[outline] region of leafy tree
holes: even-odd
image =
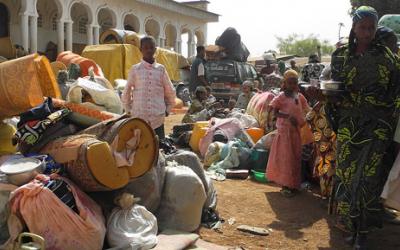
[[[378,12],[380,16],[382,16],[386,14],[393,14],[400,13],[400,1],[398,0],[350,0],[351,3],[354,9],[360,6],[365,5],[371,6],[375,8]]]
[[[335,47],[330,44],[328,40],[319,40],[317,35],[312,34],[306,37],[304,37],[298,34],[292,34],[285,38],[281,37],[276,37],[278,41],[277,47],[281,54],[295,55],[302,56],[308,56],[312,54],[316,54],[318,51],[318,47],[321,47],[321,51],[322,55],[330,55],[334,51]]]

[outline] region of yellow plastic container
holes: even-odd
[[[208,126],[209,122],[207,121],[203,122],[197,122],[195,123],[189,143],[190,146],[194,152],[199,152],[199,145],[200,141],[205,135],[208,129]]]
[[[264,129],[254,127],[252,128],[247,128],[246,131],[252,139],[254,143],[257,143],[259,139],[261,139],[264,135]]]
[[[1,121],[0,122],[0,156],[3,155],[12,154],[16,153],[16,146],[12,145],[12,138],[16,131],[16,129],[12,126]]]

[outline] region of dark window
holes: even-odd
[[[0,3],[0,37],[8,37],[9,35],[9,13],[7,8],[4,4]]]

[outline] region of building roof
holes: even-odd
[[[184,15],[196,18],[204,21],[211,22],[218,22],[219,18],[219,15],[211,12],[194,7],[187,5],[184,3],[177,2],[173,0],[137,0],[135,1],[140,2],[148,5],[155,6],[159,8],[174,12]]]

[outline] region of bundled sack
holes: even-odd
[[[129,182],[129,173],[128,168],[118,167],[116,163],[108,143],[98,140],[92,135],[75,135],[57,139],[47,144],[41,151],[42,154],[49,154],[58,163],[65,164],[68,175],[83,191],[109,191],[118,189],[123,187]]]
[[[149,172],[142,176],[134,179],[130,181],[126,187],[124,187],[122,192],[128,193],[140,198],[140,201],[138,201],[138,204],[143,206],[152,213],[156,212],[159,206],[161,201],[161,197],[163,189],[165,177],[165,169],[166,165],[165,160],[163,154],[160,153],[158,161],[156,165],[151,168]]]
[[[59,61],[66,65],[67,67],[71,64],[78,64],[80,67],[82,76],[88,76],[89,74],[89,69],[92,68],[94,69],[94,73],[98,76],[103,76],[103,73],[101,69],[96,63],[96,62],[90,59],[81,56],[70,51],[64,51],[59,54],[56,61]]]
[[[107,240],[112,249],[120,249],[145,250],[154,248],[157,244],[157,234],[158,230],[156,217],[142,206],[134,204],[135,200],[133,195],[123,193],[121,197],[118,201],[118,207],[113,210],[107,222]]]
[[[241,123],[244,128],[259,127],[259,124],[257,120],[254,116],[247,114],[243,114],[242,112],[238,111],[232,111],[228,116],[228,118],[237,118]]]
[[[11,236],[8,243],[12,244],[17,239],[18,235],[23,229],[21,222],[15,220],[18,214],[24,224],[26,224],[30,232],[41,236],[45,239],[46,245],[46,249],[72,249],[89,250],[102,249],[106,231],[104,218],[101,209],[93,200],[80,190],[68,179],[56,176],[50,177],[53,179],[61,179],[67,182],[73,194],[79,213],[77,213],[63,203],[50,189],[45,187],[45,183],[51,179],[43,175],[38,175],[35,180],[19,188],[12,193],[10,200],[11,211],[14,220],[9,220],[9,229]]]
[[[211,143],[215,141],[214,134],[218,132],[225,136],[229,140],[236,138],[241,140],[245,143],[250,147],[255,146],[251,138],[247,133],[238,119],[234,118],[228,118],[226,119],[214,119],[209,123],[214,125],[207,130],[206,134],[200,141],[199,146],[201,155],[205,156],[208,147]]]
[[[40,85],[35,63],[35,59],[36,55],[35,54],[4,62],[0,64],[0,117],[9,117],[17,115],[25,111],[42,103],[43,101],[43,93]]]
[[[229,51],[236,47],[237,46],[241,43],[241,37],[238,33],[236,29],[231,27],[229,27],[216,39],[215,44],[224,48]]]
[[[130,178],[135,178],[143,175],[152,168],[153,165],[157,162],[157,158],[159,154],[158,145],[159,147],[154,131],[144,120],[137,118],[131,118],[128,116],[121,116],[97,124],[86,129],[80,132],[82,134],[86,134],[95,135],[99,140],[107,142],[110,146],[117,165],[120,168],[127,167],[128,169]]]
[[[214,142],[210,144],[206,152],[204,159],[204,167],[208,168],[209,167],[215,162],[217,162],[221,160],[221,151],[225,144],[220,142]]]
[[[206,194],[201,180],[190,168],[169,162],[166,171],[166,175],[164,188],[160,206],[156,216],[158,219],[158,223],[160,230],[170,229],[179,230],[187,232],[193,232],[199,227],[201,222],[202,210],[206,200]]]
[[[277,130],[275,130],[265,135],[259,140],[257,142],[253,148],[256,149],[270,150],[272,146],[273,141],[277,134]]]
[[[174,161],[180,165],[188,167],[200,178],[204,186],[206,192],[208,192],[208,188],[204,168],[203,170],[202,164],[198,156],[194,152],[182,150],[180,150],[175,153],[167,156],[166,157],[166,162],[172,162]]]
[[[122,104],[120,99],[118,95],[112,90],[105,87],[100,84],[90,80],[82,78],[78,78],[76,82],[72,85],[70,87],[69,91],[67,95],[67,101],[69,102],[81,104],[82,102],[82,90],[86,91],[90,96],[96,106],[100,106],[102,108],[106,111],[117,114],[122,114],[123,110]]]
[[[249,50],[243,42],[240,42],[239,44],[229,50],[227,54],[228,54],[227,58],[233,60],[241,62],[247,62],[247,60],[250,54]]]
[[[264,92],[262,93],[258,93],[252,97],[247,107],[246,113],[256,118],[259,124],[260,128],[264,129],[265,133],[268,133],[276,129],[276,125],[275,124],[276,120],[275,118],[272,110],[269,110],[269,105],[274,98],[275,96],[276,95],[272,92]]]

